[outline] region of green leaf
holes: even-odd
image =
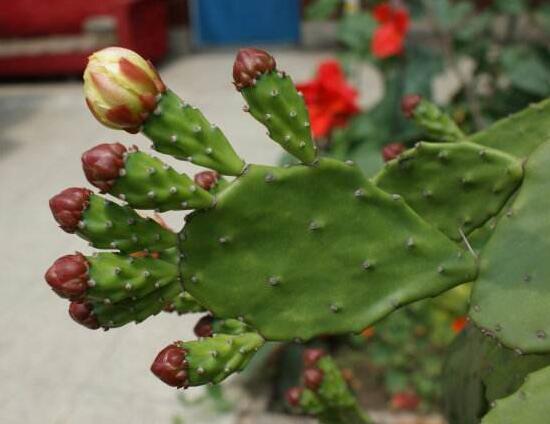
[[[370,45],[374,30],[377,25],[376,21],[372,18],[370,14],[363,13],[346,15],[338,25],[337,34],[337,39],[349,49],[361,57],[368,57],[370,54]]]
[[[497,10],[503,13],[516,15],[521,13],[526,7],[526,2],[523,0],[496,0],[495,5]]]
[[[407,48],[407,62],[404,93],[416,93],[431,99],[431,91],[432,81],[436,74],[443,70],[443,58],[437,51],[419,46],[411,46]]]
[[[543,96],[550,94],[550,73],[537,51],[526,46],[516,46],[505,49],[501,56],[500,61],[505,73],[515,87],[531,94]]]
[[[329,18],[337,9],[340,4],[340,0],[317,0],[306,7],[305,12],[305,18],[309,20],[324,20]]]

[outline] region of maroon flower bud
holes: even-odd
[[[256,79],[263,74],[275,69],[276,65],[275,59],[270,54],[263,50],[254,48],[245,48],[239,50],[236,57],[233,68],[233,72],[234,84],[239,91],[246,87],[254,85]]]
[[[421,402],[421,398],[413,392],[408,392],[404,391],[406,392],[401,392],[395,393],[392,397],[390,401],[390,405],[392,409],[413,411],[416,410]]]
[[[401,103],[401,108],[403,113],[405,117],[409,119],[413,118],[415,109],[419,105],[422,100],[421,96],[417,94],[408,94],[403,97]]]
[[[124,167],[124,155],[127,151],[126,147],[119,143],[104,143],[98,145],[87,151],[82,155],[81,159],[84,172],[89,182],[100,189],[103,192],[108,192],[112,187],[120,174],[120,170]]]
[[[91,303],[83,301],[77,300],[71,302],[69,306],[69,314],[73,320],[82,325],[90,329],[96,329],[100,327],[99,323],[93,311],[93,307]]]
[[[313,391],[315,391],[319,388],[322,383],[324,376],[323,371],[318,368],[309,368],[305,370],[303,375],[304,379],[304,383],[307,388]]]
[[[318,348],[313,348],[311,349],[306,349],[303,353],[303,362],[305,367],[307,368],[311,368],[316,366],[319,359],[326,355],[326,354],[325,350]]]
[[[186,368],[187,368],[186,354],[186,350],[180,347],[175,344],[171,344],[163,349],[156,357],[150,369],[158,378],[167,384],[174,387],[186,387],[188,383]]]
[[[382,153],[383,158],[384,162],[387,162],[396,158],[397,157],[406,150],[406,148],[404,144],[400,143],[390,143],[383,148]]]
[[[303,391],[303,389],[299,387],[292,387],[285,392],[285,398],[288,404],[293,407],[296,407],[300,405],[300,401]]]
[[[212,324],[213,322],[213,317],[210,315],[205,315],[198,321],[194,328],[194,332],[197,337],[211,337],[213,334],[213,328]]]
[[[82,218],[82,214],[88,204],[91,191],[85,188],[69,188],[50,198],[49,204],[55,220],[59,223],[61,228],[67,232],[71,233],[75,232]]]
[[[197,173],[194,177],[194,180],[197,185],[207,191],[211,190],[216,184],[219,178],[219,173],[212,171],[205,171]]]
[[[57,294],[64,298],[75,299],[82,297],[85,293],[88,286],[88,263],[85,257],[79,253],[63,256],[56,260],[46,273],[45,278],[47,282]]]

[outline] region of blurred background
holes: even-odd
[[[404,94],[417,93],[439,105],[467,133],[478,131],[498,119],[550,95],[550,1],[544,0],[395,0],[385,1],[327,0],[0,0],[0,234],[2,238],[0,301],[2,336],[0,340],[0,422],[4,424],[37,423],[268,423],[305,422],[303,418],[286,418],[282,392],[298,381],[301,346],[279,344],[266,346],[246,373],[217,388],[194,389],[178,394],[153,377],[148,368],[158,350],[174,340],[194,338],[192,329],[198,317],[161,314],[142,323],[105,332],[88,330],[73,323],[66,314],[66,302],[51,295],[42,275],[56,257],[75,251],[90,252],[82,240],[58,230],[47,206],[49,197],[68,186],[88,186],[80,167],[80,154],[97,143],[118,141],[148,150],[146,138],[102,128],[91,116],[84,103],[81,76],[90,52],[114,45],[130,48],[156,63],[165,83],[185,100],[197,106],[225,132],[239,154],[250,162],[271,164],[288,161],[276,144],[269,141],[262,126],[242,112],[243,101],[231,84],[232,63],[238,47],[255,45],[269,50],[276,58],[279,68],[288,72],[302,91],[311,116],[314,139],[326,155],[355,160],[370,176],[384,164],[383,149],[390,144],[406,148],[424,136],[402,113],[399,105]],[[407,307],[359,335],[328,338],[314,342],[332,351],[364,404],[384,423],[444,423],[439,416],[439,378],[445,349],[464,325],[468,287],[461,287],[444,296]],[[182,226],[182,214],[174,213],[165,216],[169,225],[176,230]],[[193,176],[199,168],[163,157],[167,161]]]

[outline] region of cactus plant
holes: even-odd
[[[92,54],[84,78],[87,103],[97,120],[112,128],[142,133],[153,141],[153,150],[209,168],[192,178],[178,172],[151,155],[117,143],[97,145],[81,157],[86,178],[104,194],[99,196],[84,188],[70,188],[53,197],[49,203],[55,219],[65,231],[78,234],[96,248],[112,250],[87,256],[78,253],[59,258],[46,273],[46,280],[57,294],[70,300],[70,317],[89,328],[110,328],[141,321],[164,310],[182,313],[207,310],[211,313],[195,326],[199,340],[174,342],[160,352],[150,368],[161,380],[177,388],[218,382],[243,369],[265,341],[306,341],[321,335],[359,332],[402,306],[442,293],[464,282],[475,282],[471,314],[475,322],[508,346],[527,352],[548,352],[545,279],[548,275],[544,258],[547,201],[540,197],[550,176],[544,165],[550,158],[550,147],[543,142],[549,127],[540,117],[547,109],[546,102],[468,138],[441,112],[421,98],[408,97],[403,110],[443,143],[421,143],[411,150],[387,152],[392,158],[374,179],[367,178],[354,163],[322,157],[312,142],[306,106],[287,75],[277,70],[275,60],[265,51],[245,48],[238,53],[233,69],[234,83],[247,102],[246,110],[267,128],[269,136],[300,162],[295,166],[281,167],[247,164],[237,155],[219,128],[167,89],[152,65],[132,52],[117,47]],[[367,423],[330,358],[309,351],[304,378],[306,390],[292,392],[288,397],[327,423]],[[191,210],[178,234],[151,219],[141,217],[134,209]],[[497,227],[481,252],[481,273],[478,278],[478,258],[467,238],[490,221]],[[528,140],[519,148],[508,140],[520,134]],[[513,307],[523,315],[521,320],[506,312]],[[522,162],[530,154],[524,175]],[[509,249],[520,241],[522,250]]]

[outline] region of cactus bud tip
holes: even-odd
[[[83,153],[81,158],[83,170],[89,182],[100,189],[103,192],[108,192],[112,187],[120,174],[120,170],[124,167],[124,156],[127,151],[126,147],[119,143],[102,143]]]
[[[100,326],[95,315],[94,316],[93,307],[91,303],[79,300],[75,300],[70,303],[69,308],[69,314],[73,320],[82,325],[90,329],[98,329]]]
[[[303,391],[303,389],[299,387],[292,387],[285,392],[285,398],[288,404],[292,407],[296,407],[300,405],[300,401]]]
[[[88,263],[86,259],[82,254],[77,252],[75,255],[66,255],[59,258],[50,266],[45,275],[46,282],[51,286],[54,291],[62,297],[72,299],[76,299],[82,297],[85,293],[88,286]]]
[[[316,391],[320,386],[324,378],[324,372],[318,368],[309,368],[305,370],[303,375],[304,379],[304,384],[309,390]]]
[[[213,317],[210,315],[205,315],[198,321],[194,328],[194,332],[197,337],[211,337],[213,334],[213,328],[212,324],[213,322]]]
[[[85,188],[80,188],[72,187],[64,190],[51,198],[49,201],[50,208],[55,219],[63,230],[69,233],[74,233],[78,227],[78,223],[81,221],[83,212],[88,205],[90,196],[92,192]]]
[[[174,344],[169,345],[159,352],[150,368],[153,373],[161,380],[168,385],[179,388],[188,386],[187,364],[186,359],[187,354],[186,350],[178,346],[174,342]]]
[[[391,143],[383,147],[382,154],[382,155],[384,162],[387,162],[396,158],[402,153],[406,150],[406,148],[404,144],[400,143]]]
[[[310,348],[312,349],[308,349],[304,350],[303,355],[303,362],[305,367],[308,368],[315,367],[320,358],[321,358],[326,355],[326,353],[324,349],[316,348]]]
[[[211,190],[216,184],[219,178],[219,174],[214,171],[204,171],[198,173],[194,176],[194,180],[197,185],[203,189],[207,191]]]
[[[406,94],[402,99],[401,104],[401,108],[403,113],[406,118],[410,119],[414,116],[414,112],[416,108],[422,100],[421,96],[417,94]]]
[[[233,72],[234,84],[239,91],[246,87],[254,85],[255,80],[260,76],[275,69],[276,65],[275,59],[267,52],[263,50],[255,48],[243,48],[238,51],[233,68]]]

